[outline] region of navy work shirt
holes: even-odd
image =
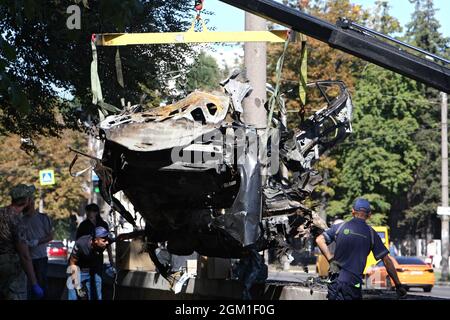
[[[362,283],[362,274],[364,270],[369,252],[372,251],[376,260],[380,260],[389,253],[388,249],[384,246],[381,239],[378,234],[367,225],[364,219],[354,218],[349,221],[341,228],[342,224],[333,225],[330,229],[326,230],[323,234],[326,240],[327,245],[335,241],[336,247],[334,255],[334,259],[340,264],[341,268],[339,275],[338,280],[355,285]],[[372,241],[372,231],[373,233],[373,246],[371,249]],[[339,233],[336,235],[339,228]]]
[[[101,274],[103,265],[103,251],[105,250],[98,251],[94,249],[92,243],[93,239],[91,235],[86,235],[80,237],[75,243],[71,255],[78,259],[77,264],[82,272],[86,272]]]

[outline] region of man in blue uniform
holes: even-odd
[[[394,266],[389,256],[389,251],[383,244],[379,236],[366,222],[371,215],[370,203],[365,199],[356,199],[352,209],[353,220],[335,225],[316,238],[316,242],[319,248],[330,264],[330,278],[331,282],[328,287],[328,294],[327,298],[330,300],[358,300],[362,299],[362,276],[366,263],[368,254],[372,251],[376,260],[382,259],[386,267],[387,272],[395,284],[398,295],[402,297],[406,295],[406,290],[401,284]],[[333,256],[328,247],[333,242],[337,243]]]

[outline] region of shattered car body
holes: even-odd
[[[327,103],[325,107],[304,121],[301,128],[294,131],[284,127],[278,118],[274,117],[269,139],[241,121],[242,101],[251,90],[250,84],[237,80],[239,75],[235,74],[222,83],[225,92],[212,94],[196,91],[174,104],[143,111],[141,104],[125,109],[121,114],[109,116],[99,125],[99,137],[104,143],[103,157],[94,168],[101,181],[101,193],[104,199],[129,222],[136,226],[133,217],[113,195],[121,190],[145,220],[145,233],[150,248],[156,248],[158,243],[166,242],[169,253],[180,255],[190,255],[195,251],[201,255],[228,258],[241,258],[249,256],[253,252],[275,247],[284,255],[289,249],[289,239],[296,237],[307,237],[326,228],[326,224],[310,209],[302,203],[322,180],[312,166],[323,153],[351,133],[352,104],[350,95],[342,82],[318,82],[311,85],[320,90]],[[328,97],[324,87],[336,86],[339,92],[334,98]],[[279,163],[283,163],[289,171],[289,178],[283,177],[279,172]],[[148,252],[160,271],[165,271],[153,252]],[[261,167],[271,167],[273,173],[268,177],[263,177]],[[268,158],[277,159],[261,164],[260,153],[269,154]]]

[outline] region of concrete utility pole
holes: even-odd
[[[264,105],[267,100],[266,86],[267,72],[267,44],[264,42],[256,42],[254,43],[245,43],[244,48],[244,62],[246,70],[246,75],[253,89],[252,93],[243,102],[243,108],[244,110],[243,119],[246,124],[256,127],[260,139],[265,132],[267,125],[267,113]],[[267,21],[247,12],[245,14],[245,31],[267,31]],[[266,157],[260,149],[259,159],[262,164],[261,173],[264,179],[267,169],[264,164],[266,161]],[[264,251],[264,256],[267,264],[269,261],[268,251]]]
[[[446,93],[441,93],[442,103],[441,107],[442,123],[442,170],[442,205],[445,209],[449,207],[448,182],[448,112],[448,101]],[[448,274],[449,267],[448,263],[449,255],[449,215],[442,215],[441,218],[441,248],[442,260],[441,264],[442,270],[441,277],[443,281],[447,281],[449,277],[449,272]]]
[[[44,194],[42,185],[39,189],[39,212],[44,212]]]
[[[245,53],[245,67],[247,71],[247,76],[253,89],[252,94],[244,100],[244,117],[245,123],[255,126],[258,129],[265,129],[267,125],[267,113],[264,107],[264,105],[267,100],[266,88],[267,70],[267,46],[265,42],[259,42],[255,43],[245,43],[244,49]],[[247,12],[245,14],[245,31],[263,31],[267,30],[267,21]]]
[[[93,184],[92,173],[90,169],[88,178],[89,190],[89,203],[98,203],[98,198],[96,193],[94,192],[93,188]],[[96,156],[97,154],[95,148],[94,141],[94,137],[93,137],[90,135],[88,135],[88,146],[89,154],[94,155]]]

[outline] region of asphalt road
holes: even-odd
[[[310,277],[316,277],[315,273],[313,274],[302,273],[296,272],[287,272],[283,271],[277,272],[271,271],[273,272],[269,272],[269,275],[268,280],[274,281],[293,282],[300,282],[305,281]]]
[[[277,271],[269,271],[268,281],[281,282],[292,283],[305,282],[310,277],[316,277],[315,272],[309,273],[299,272]],[[423,292],[423,290],[418,288],[411,288],[408,294],[416,296],[421,296],[433,298],[450,299],[450,285],[448,286],[436,285],[432,290],[432,292],[428,293]],[[63,264],[67,264],[67,261],[63,260],[55,260],[50,263]]]
[[[272,271],[269,272],[269,276],[268,280],[272,281],[281,282],[288,282],[293,283],[306,281],[310,277],[314,277],[317,275],[314,273],[309,274],[301,272]],[[431,298],[450,299],[450,286],[435,285],[430,293],[425,293],[422,289],[416,288],[411,288],[407,295],[422,296]]]
[[[430,293],[424,293],[422,289],[415,288],[411,288],[408,294],[417,295],[440,298],[449,299],[450,299],[450,286],[444,286],[436,285],[436,287],[435,285]]]

